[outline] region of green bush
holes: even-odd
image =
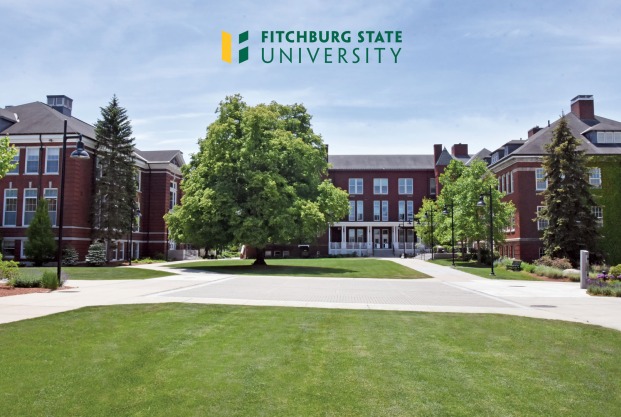
[[[521,265],[523,270],[529,273],[534,273],[536,267],[537,266],[529,263],[523,262],[522,263]]]
[[[543,256],[535,261],[534,263],[539,266],[545,266],[562,270],[567,269],[571,269],[572,265],[570,261],[566,258],[552,258],[548,256]]]
[[[55,272],[51,271],[47,270],[49,271],[44,271],[44,272],[41,278],[41,286],[49,289],[54,290],[58,288],[58,282],[57,275]]]
[[[592,295],[601,295],[603,291],[603,288],[598,286],[589,286],[586,292]]]
[[[19,268],[19,264],[14,261],[11,260],[7,261],[0,261],[0,278],[9,280],[9,282],[16,278],[20,275]]]
[[[77,250],[71,246],[68,246],[63,249],[63,257],[62,259],[63,265],[68,266],[74,266],[78,264],[79,258]]]
[[[609,273],[609,274],[613,274],[613,275],[617,276],[621,275],[621,264],[614,266],[610,268]]]
[[[100,266],[106,264],[106,252],[104,244],[99,242],[95,242],[89,246],[88,252],[85,259],[88,264],[94,266]]]
[[[556,279],[564,277],[563,276],[563,271],[559,269],[547,266],[541,265],[539,265],[535,267],[534,272],[535,274],[552,278]]]
[[[9,282],[13,287],[24,288],[34,288],[41,287],[42,281],[41,276],[31,275],[20,275]]]

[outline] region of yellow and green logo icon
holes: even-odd
[[[222,60],[228,63],[233,63],[233,35],[227,32],[222,31]],[[249,53],[248,46],[238,49],[238,63],[242,63],[248,60]],[[248,41],[249,37],[249,31],[242,32],[238,36],[238,45]]]

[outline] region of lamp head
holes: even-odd
[[[88,152],[86,152],[84,148],[84,144],[82,140],[82,136],[80,133],[79,138],[79,140],[76,146],[76,150],[72,152],[70,156],[71,158],[80,159],[90,159]]]
[[[481,193],[480,198],[476,205],[479,207],[485,207],[486,205],[484,201],[484,195],[482,194]]]

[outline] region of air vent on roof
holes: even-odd
[[[63,114],[67,116],[71,116],[72,108],[72,99],[64,95],[47,95],[47,104],[51,107]]]

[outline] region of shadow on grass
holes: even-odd
[[[335,276],[357,272],[355,270],[340,268],[302,266],[272,265],[267,264],[263,266],[245,265],[198,266],[194,267],[185,265],[182,269],[202,271],[225,274],[254,275],[278,275],[301,276]]]

